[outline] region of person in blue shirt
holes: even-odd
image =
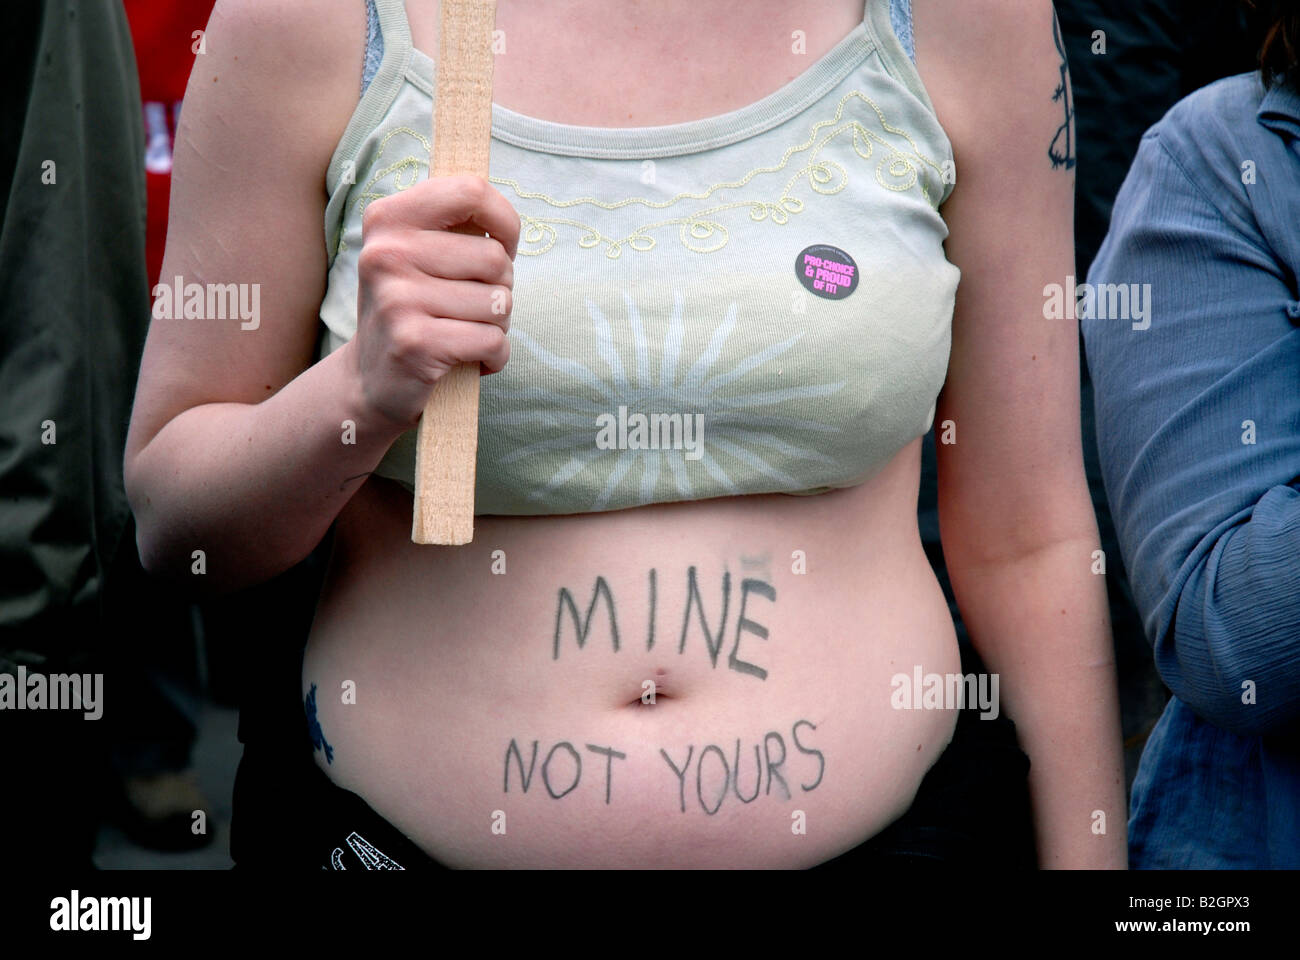
[[[1180,101],[1146,135],[1115,204],[1110,230],[1092,266],[1078,311],[1094,386],[1099,453],[1122,554],[1160,675],[1173,694],[1144,751],[1133,789],[1129,827],[1132,868],[1300,868],[1300,424],[1300,65],[1300,10],[1289,2],[1276,4],[1277,22],[1262,55],[1263,70],[1218,81]]]

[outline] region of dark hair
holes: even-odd
[[[1262,40],[1259,52],[1259,64],[1263,81],[1267,87],[1277,83],[1286,83],[1300,90],[1300,0],[1242,0],[1250,10],[1252,23]]]

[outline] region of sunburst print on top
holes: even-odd
[[[781,407],[793,400],[829,397],[845,387],[844,380],[754,391],[744,389],[745,375],[773,364],[800,342],[801,331],[739,357],[725,370],[719,361],[737,325],[738,307],[733,301],[716,325],[707,345],[693,358],[683,357],[683,299],[679,292],[661,330],[647,330],[636,301],[624,291],[627,327],[633,355],[628,365],[615,347],[616,339],[609,320],[594,302],[586,301],[592,344],[601,363],[593,365],[552,351],[523,329],[513,328],[509,336],[535,360],[561,376],[542,387],[500,380],[492,392],[512,407],[508,412],[484,414],[483,426],[565,426],[564,432],[513,449],[496,459],[501,467],[547,452],[570,452],[567,460],[528,492],[529,501],[545,501],[553,491],[589,470],[605,477],[601,491],[590,505],[592,511],[603,510],[624,481],[639,483],[639,503],[652,503],[665,465],[680,499],[689,500],[699,496],[691,472],[701,466],[718,486],[731,494],[744,493],[725,464],[735,461],[784,488],[798,488],[801,482],[767,460],[767,456],[832,464],[837,461],[819,452],[781,440],[775,433],[795,430],[810,434],[838,434],[840,429],[822,422],[779,415]],[[604,449],[597,444],[598,422],[623,408],[632,413],[703,415],[698,449]],[[652,340],[659,357],[658,370],[652,369]]]

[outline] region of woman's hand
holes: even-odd
[[[506,363],[505,327],[510,313],[511,266],[520,220],[505,199],[479,177],[440,177],[371,204],[364,221],[359,300],[359,336],[320,359],[321,301],[328,291],[330,262],[323,229],[328,167],[356,107],[362,65],[356,52],[366,30],[365,6],[352,0],[219,0],[205,31],[209,52],[195,60],[176,139],[168,237],[161,276],[191,284],[246,285],[259,292],[259,320],[252,328],[230,320],[158,319],[149,328],[124,459],[126,491],[137,522],[137,543],[145,569],[208,596],[263,582],[297,564],[319,544],[342,509],[403,431],[413,424],[438,376],[464,360],[496,370]],[[451,232],[464,223],[479,236]],[[202,576],[196,574],[196,550],[203,556]],[[303,109],[282,110],[285,98]]]
[[[513,265],[520,229],[520,217],[504,196],[480,176],[435,177],[368,205],[363,216],[363,244],[358,261],[358,327],[350,346],[363,400],[378,417],[403,428],[415,427],[436,381],[456,365],[479,362],[488,374],[503,369],[509,357],[508,329],[512,303]],[[456,232],[454,227],[468,223],[489,237]]]

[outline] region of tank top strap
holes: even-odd
[[[367,7],[368,34],[366,63],[368,71],[372,62],[376,72],[388,49],[392,48],[403,62],[409,60],[409,51],[412,45],[410,29],[404,0],[365,0]]]
[[[890,20],[892,31],[911,61],[915,62],[915,53],[913,29],[911,0],[890,0]],[[869,5],[872,0],[867,0]]]
[[[890,74],[902,83],[933,113],[934,108],[915,65],[912,17],[912,0],[865,0],[863,24],[867,35],[875,45]]]

